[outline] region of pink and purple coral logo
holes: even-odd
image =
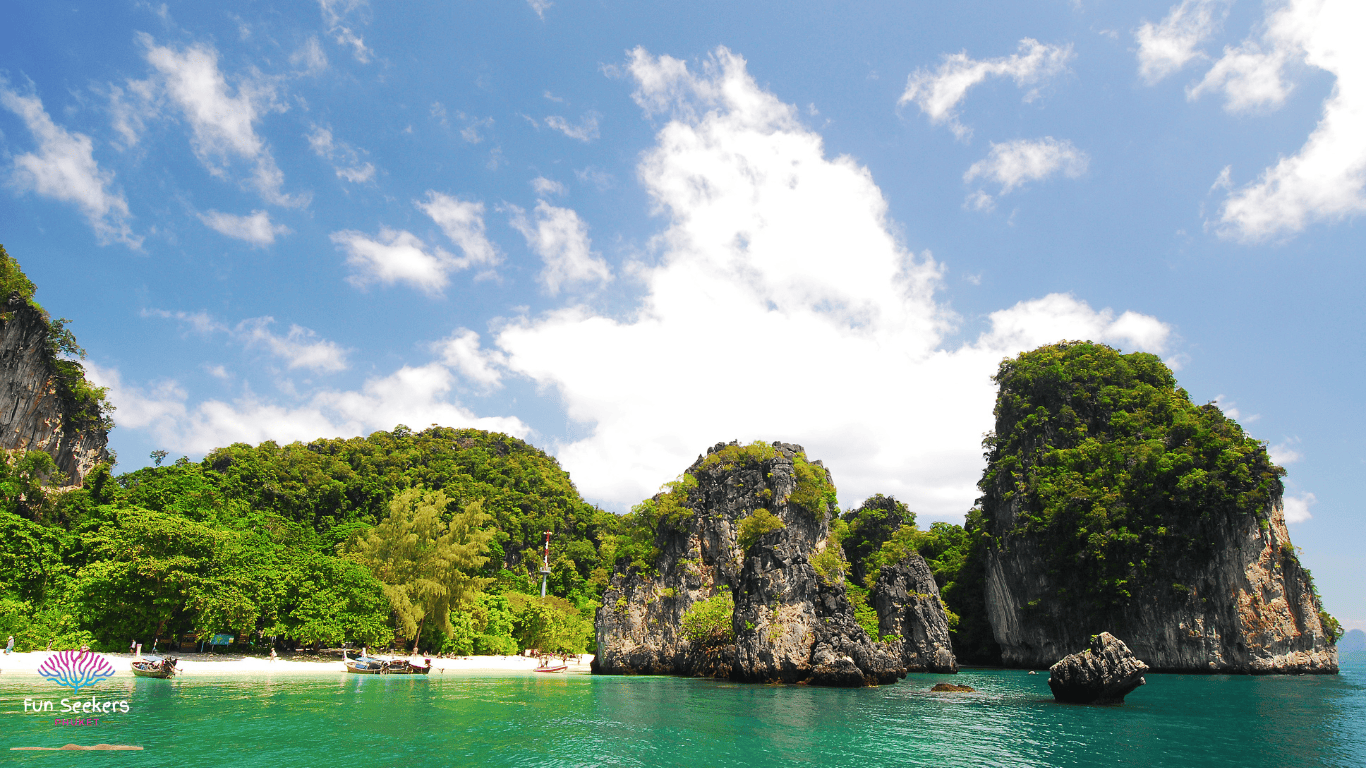
[[[92,686],[114,675],[115,671],[111,664],[101,655],[89,652],[71,651],[60,651],[47,658],[38,668],[37,672],[50,681],[59,685],[72,688],[74,693],[79,693],[80,688]]]

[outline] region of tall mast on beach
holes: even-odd
[[[550,531],[545,531],[545,539],[543,555],[543,566],[540,572],[542,576],[541,593],[542,598],[546,597],[548,578],[550,571],[548,564],[549,548],[551,533]]]

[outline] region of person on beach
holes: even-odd
[[[278,656],[275,649],[272,647],[270,651],[269,657],[269,661],[273,662],[277,660]]]
[[[4,655],[9,655],[13,652],[14,642],[14,638],[11,634],[8,638],[7,644],[4,651]]]

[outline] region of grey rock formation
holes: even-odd
[[[1269,521],[1264,529],[1254,516],[1227,517],[1213,524],[1206,560],[1185,563],[1181,571],[1165,574],[1164,589],[1139,592],[1129,603],[1104,616],[1074,615],[1058,604],[1046,561],[1035,540],[1009,535],[987,557],[986,599],[988,614],[1006,665],[1039,668],[1085,642],[1099,620],[1127,639],[1134,652],[1158,672],[1264,673],[1337,673],[1337,650],[1327,639],[1319,618],[1320,604],[1291,546],[1279,497],[1267,513]],[[1017,510],[1004,509],[997,530],[1007,530]],[[1030,606],[1051,603],[1046,611],[1031,610]]]
[[[16,294],[9,298],[0,315],[0,449],[20,452],[32,450],[44,451],[52,457],[62,475],[52,479],[51,485],[78,485],[95,465],[108,459],[107,432],[101,428],[71,425],[72,404],[64,402],[56,385],[56,372],[47,346],[48,324],[40,313]]]
[[[1067,703],[1092,704],[1121,704],[1127,694],[1146,683],[1144,676],[1149,667],[1137,658],[1124,643],[1106,631],[1090,638],[1090,647],[1083,651],[1066,656],[1051,666],[1048,683],[1057,701]]]
[[[653,540],[659,556],[645,568],[631,566],[625,559],[618,563],[597,616],[597,652],[593,671],[611,674],[669,674],[723,677],[744,681],[853,686],[892,682],[905,675],[905,644],[876,642],[858,625],[838,573],[819,574],[812,561],[831,547],[828,522],[835,511],[830,501],[810,492],[817,480],[829,481],[828,471],[818,462],[807,462],[802,447],[784,443],[743,447],[718,443],[687,470],[684,485],[670,497],[663,493],[653,501],[662,508],[681,499],[681,512],[672,520],[660,521]],[[720,648],[692,642],[682,631],[683,618],[691,607],[724,591],[734,597],[733,644]],[[741,548],[740,533],[744,521],[759,510],[768,510],[783,526],[758,536],[747,549]],[[938,658],[938,648],[909,652]],[[911,603],[905,596],[892,602],[905,606]]]
[[[920,555],[912,553],[897,565],[883,567],[870,595],[870,601],[878,613],[880,634],[897,637],[897,654],[908,671],[941,672],[957,672],[957,666],[951,643],[948,624],[937,584],[928,565]]]

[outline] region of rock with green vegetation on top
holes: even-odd
[[[845,563],[829,526],[835,515],[835,490],[826,467],[807,458],[801,446],[779,443],[717,444],[661,493],[637,506],[625,521],[617,565],[597,616],[598,652],[593,668],[598,673],[698,675],[749,681],[854,686],[893,682],[907,672],[895,646],[871,636],[858,620],[844,585]],[[729,632],[717,627],[715,600],[729,596]],[[714,627],[699,635],[687,628],[698,624]]]
[[[981,481],[981,510],[969,516],[968,534],[985,543],[985,607],[1005,665],[1029,667],[1045,666],[1106,628],[1120,635],[1156,671],[1272,673],[1336,673],[1335,621],[1325,612],[1288,536],[1282,506],[1282,469],[1272,463],[1263,444],[1247,435],[1214,404],[1195,405],[1160,359],[1147,353],[1124,354],[1091,342],[1066,342],[1039,348],[1002,363],[995,379],[999,387],[995,432],[987,437],[988,463]]]

